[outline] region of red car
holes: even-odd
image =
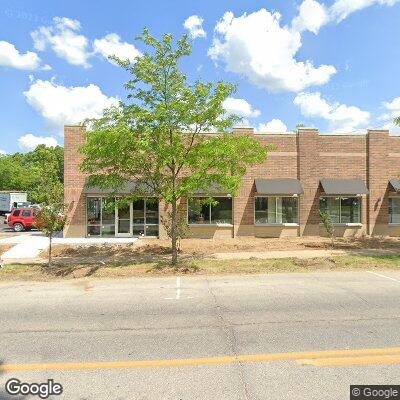
[[[20,232],[24,230],[28,230],[34,227],[35,223],[35,218],[36,210],[29,208],[19,208],[12,210],[10,215],[8,218],[8,226],[16,232]]]

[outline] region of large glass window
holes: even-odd
[[[154,198],[143,199],[137,200],[133,202],[132,225],[132,232],[134,236],[158,236],[159,224],[159,206],[158,199]]]
[[[216,197],[210,202],[205,198],[193,198],[188,201],[188,224],[232,224],[232,198],[228,197]]]
[[[100,236],[101,232],[101,197],[88,197],[87,200],[87,236]]]
[[[118,214],[117,223],[118,233],[130,233],[130,229],[132,224],[132,232],[133,236],[158,236],[159,232],[159,210],[158,199],[154,198],[136,200],[132,204],[132,221],[130,215],[130,203],[122,203],[118,205]],[[115,236],[116,232],[116,202],[114,198],[100,197],[87,197],[87,236]]]
[[[275,224],[294,223],[298,223],[298,201],[297,197],[268,197],[255,197],[255,224]]]
[[[330,215],[332,222],[338,224],[357,223],[361,223],[361,197],[320,197],[320,211],[325,212]]]
[[[389,223],[396,224],[400,224],[400,197],[393,197],[389,198]]]
[[[102,213],[101,236],[115,236],[115,200],[108,198],[102,198]]]

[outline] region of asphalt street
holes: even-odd
[[[288,274],[211,277],[177,277],[118,280],[82,280],[46,283],[0,283],[0,384],[0,399],[17,399],[4,393],[5,382],[12,377],[28,382],[44,382],[51,378],[63,385],[63,394],[53,399],[147,399],[152,400],[233,399],[308,399],[349,399],[349,384],[400,384],[400,273],[389,271],[363,272]]]

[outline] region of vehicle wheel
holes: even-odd
[[[24,226],[20,223],[15,223],[13,226],[14,231],[17,232],[22,232],[24,230]]]

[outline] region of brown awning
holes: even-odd
[[[259,178],[255,180],[255,185],[257,194],[264,195],[299,195],[304,193],[301,183],[298,179],[283,178],[281,179],[263,179]]]
[[[393,179],[389,180],[389,183],[392,187],[397,193],[400,193],[400,180],[396,179]]]
[[[144,193],[151,195],[152,194],[152,190],[137,181],[129,181],[122,187],[116,190],[111,188],[107,189],[103,189],[97,186],[89,186],[88,181],[86,181],[83,191],[84,194],[89,195],[103,195],[115,193],[116,194],[129,194],[135,191],[135,190],[139,190]]]
[[[324,179],[320,181],[325,194],[330,195],[355,195],[368,194],[369,192],[364,182],[360,179]]]

